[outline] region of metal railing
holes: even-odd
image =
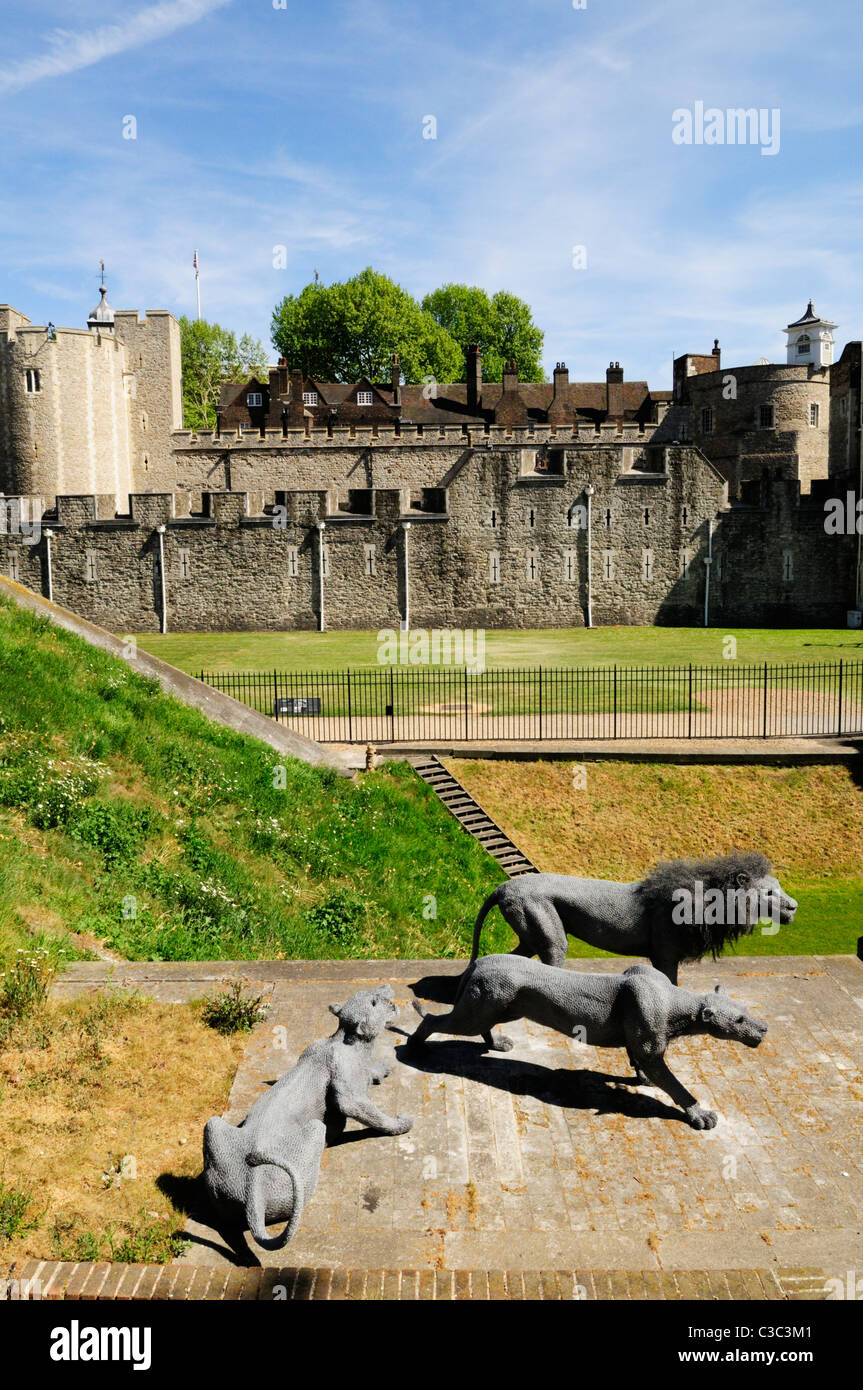
[[[387,666],[339,671],[200,673],[201,680],[318,741],[344,743],[436,743],[442,741],[543,741],[585,739],[756,739],[863,734],[863,660],[816,663],[659,666],[616,666],[573,668],[496,668],[477,673],[464,668]]]

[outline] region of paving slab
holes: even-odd
[[[414,1129],[396,1138],[369,1133],[350,1121],[344,1139],[325,1151],[320,1181],[288,1250],[263,1252],[247,1234],[239,1240],[215,1229],[203,1204],[189,1222],[183,1264],[225,1267],[240,1263],[347,1271],[350,1297],[356,1270],[417,1271],[419,1297],[427,1271],[508,1271],[616,1271],[632,1297],[650,1296],[651,1282],[679,1270],[686,1286],[702,1280],[704,1297],[727,1296],[729,1272],[797,1268],[841,1279],[863,1259],[863,1008],[863,964],[854,957],[737,957],[684,969],[686,987],[708,992],[718,983],[769,1023],[768,1035],[755,1051],[706,1037],[678,1040],[668,1052],[673,1071],[721,1120],[713,1131],[693,1131],[663,1092],[623,1084],[629,1069],[622,1050],[593,1048],[524,1021],[506,1026],[516,1046],[509,1054],[486,1054],[475,1040],[434,1040],[415,1056],[403,1056],[401,1032],[384,1033],[378,1046],[398,1063],[373,1096],[384,1112],[413,1114]],[[394,1028],[414,1029],[413,997],[443,1012],[463,962],[257,962],[257,982],[271,981],[270,1013],[250,1037],[224,1115],[234,1124],[310,1042],[332,1030],[328,1005],[373,982],[391,981],[401,1015]],[[570,967],[593,973],[618,972],[620,960],[573,961]],[[464,1297],[464,1276],[448,1296]],[[704,1272],[724,1272],[714,1288]]]

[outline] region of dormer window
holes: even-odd
[[[246,397],[246,404],[248,408],[262,407],[262,393],[258,392],[249,392]]]
[[[319,396],[317,391],[308,391],[303,393],[303,402],[305,406],[312,407],[317,407],[319,403]]]
[[[358,406],[372,406],[374,399],[373,392],[365,390],[357,392],[356,400]]]

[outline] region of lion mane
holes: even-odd
[[[750,935],[755,924],[738,921],[677,923],[672,918],[676,893],[683,889],[695,896],[697,883],[701,882],[705,894],[712,889],[723,892],[758,890],[764,879],[772,874],[771,862],[760,852],[736,850],[727,855],[704,859],[679,859],[661,862],[639,885],[639,892],[645,908],[652,916],[667,919],[667,929],[685,946],[681,961],[694,962],[710,954],[715,961],[726,945],[734,942],[742,935]]]

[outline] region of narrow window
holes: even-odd
[[[492,509],[490,516],[490,525],[492,529],[496,529],[497,516],[496,511]]]
[[[25,374],[26,382],[26,389],[28,393],[37,393],[41,391],[41,372],[37,369],[27,369]]]
[[[687,525],[688,515],[688,510],[685,505],[682,510],[682,522],[685,527]]]
[[[298,548],[290,545],[287,549],[287,574],[289,578],[298,578]]]
[[[535,525],[535,514],[534,509],[530,509],[529,514],[529,525],[532,529]]]
[[[651,580],[653,576],[653,552],[648,549],[642,550],[642,577],[643,581],[647,582]]]
[[[606,509],[605,518],[606,526],[610,529],[611,523],[611,508]]]
[[[812,402],[809,407],[809,426],[815,428],[819,427],[820,408],[819,404]]]
[[[650,518],[649,508],[644,508],[644,524],[647,525],[649,524]]]
[[[691,564],[692,553],[689,549],[685,549],[680,552],[680,578],[685,579],[689,577]]]
[[[500,582],[500,554],[496,551],[491,551],[489,557],[489,582],[495,584]]]
[[[18,555],[14,552],[9,555],[9,578],[15,582],[19,582],[19,570]]]
[[[759,408],[759,428],[764,429],[770,429],[774,428],[774,407],[771,405],[761,405]]]
[[[535,550],[528,551],[526,573],[528,581],[534,582],[539,577],[539,552]]]
[[[707,407],[702,410],[701,418],[702,424],[702,432],[705,434],[711,434],[713,431],[713,411],[711,407]]]
[[[375,576],[376,571],[375,566],[375,549],[374,545],[364,545],[365,569],[365,574],[371,577]]]
[[[564,579],[568,582],[572,582],[576,580],[578,575],[578,555],[576,550],[567,548],[564,552]]]
[[[178,554],[180,569],[180,575],[183,580],[190,578],[190,551],[187,549],[180,549]]]
[[[325,544],[322,548],[322,570],[324,578],[328,578],[330,573],[329,550],[329,546]],[[372,551],[372,568],[371,573],[374,573],[374,560],[373,547],[371,547]]]
[[[789,549],[783,550],[782,561],[782,578],[784,583],[790,583],[793,579],[793,552]]]
[[[603,576],[606,581],[612,580],[614,576],[613,551],[606,549],[603,553]]]
[[[97,567],[96,552],[88,550],[85,554],[86,582],[95,582],[97,578]]]

